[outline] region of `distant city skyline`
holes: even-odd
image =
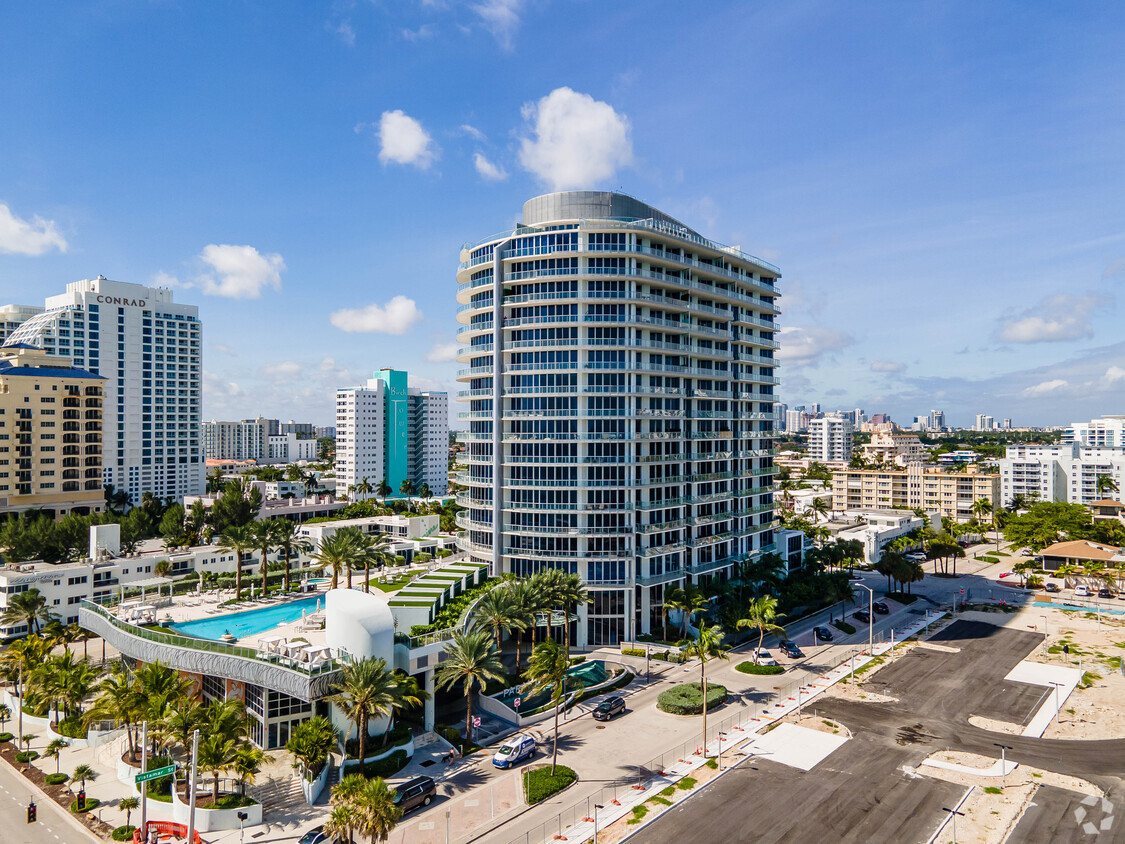
[[[952,425],[968,427],[979,412],[1032,425],[1059,425],[1125,408],[1125,345],[1117,328],[1116,291],[1125,276],[1125,115],[1120,108],[1125,7],[1014,3],[906,5],[623,3],[599,9],[570,0],[277,6],[254,0],[228,8],[94,2],[75,7],[9,4],[0,10],[0,93],[9,115],[0,133],[0,303],[37,304],[72,281],[96,277],[175,288],[176,301],[198,306],[204,324],[203,418],[268,416],[331,423],[335,391],[384,366],[406,369],[423,389],[455,391],[455,258],[463,235],[488,220],[510,222],[525,198],[562,188],[607,188],[632,194],[711,236],[784,267],[779,400],[792,406],[813,401],[887,412],[900,422],[942,406]],[[672,26],[682,55],[707,57],[671,65],[658,49]]]

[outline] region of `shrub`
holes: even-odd
[[[851,635],[856,632],[856,628],[848,622],[841,619],[832,621],[832,625],[846,634]]]
[[[397,750],[383,759],[368,763],[362,767],[364,776],[369,779],[376,777],[387,778],[397,773],[408,763],[410,758],[405,750]]]
[[[120,826],[114,829],[111,836],[114,841],[122,842],[131,840],[136,827],[132,825],[127,826]]]
[[[369,756],[377,754],[393,747],[406,744],[412,736],[412,730],[409,724],[400,722],[391,730],[384,746],[382,735],[368,738],[365,749]],[[347,758],[352,759],[357,758],[358,750],[358,738],[348,738],[346,744]]]
[[[627,649],[623,648],[621,651],[622,655],[642,657],[646,656],[646,651],[639,649]]]
[[[6,742],[10,742],[14,737],[11,732],[2,732],[0,735],[0,743]]]
[[[62,719],[54,728],[57,733],[68,738],[85,739],[87,735],[87,730],[81,717],[76,715],[72,715]]]
[[[662,711],[678,715],[694,715],[701,714],[703,709],[703,696],[699,683],[685,683],[673,687],[661,693],[658,698],[657,706]],[[724,702],[727,696],[727,689],[721,685],[709,684],[707,691],[707,707],[709,712]]]
[[[577,780],[577,774],[570,768],[558,765],[552,775],[550,766],[531,770],[524,776],[525,794],[528,805],[533,805],[546,799],[562,790]]]
[[[16,761],[20,763],[28,763],[38,758],[40,754],[36,751],[18,752],[15,756]]]
[[[66,783],[69,778],[67,774],[63,773],[54,773],[46,775],[45,779],[47,785],[60,785]]]
[[[99,799],[87,797],[85,801],[85,806],[79,813],[77,800],[72,801],[70,805],[70,811],[76,814],[90,812],[96,809],[100,803]]]
[[[757,675],[776,675],[784,672],[784,667],[779,665],[758,665],[751,661],[745,661],[740,663],[736,666],[736,670],[746,674]]]

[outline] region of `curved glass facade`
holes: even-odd
[[[572,641],[582,645],[614,644],[660,628],[665,589],[729,576],[734,563],[773,547],[773,428],[778,268],[710,240],[630,196],[577,190],[538,197],[524,205],[524,226],[465,248],[458,277],[461,400],[468,403],[463,466],[456,480],[467,488],[457,501],[469,509],[459,518],[461,546],[475,558],[489,562],[493,572],[527,575],[547,566],[581,574],[595,600],[581,609]]]

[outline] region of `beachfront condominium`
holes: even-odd
[[[425,482],[432,495],[445,495],[448,482],[448,399],[446,393],[427,391],[408,386],[408,374],[404,371],[383,368],[363,385],[338,389],[336,396],[336,463],[337,489],[356,499],[371,497],[374,493],[355,491],[366,482],[374,490],[385,480],[394,495],[399,495],[403,481],[409,480],[416,491]]]
[[[128,493],[137,502],[146,491],[164,499],[203,492],[205,465],[200,438],[202,330],[197,307],[175,303],[170,289],[111,281],[101,276],[68,284],[65,293],[47,298],[44,311],[27,319],[7,337],[6,345],[22,343],[72,358],[73,365],[105,378],[103,457],[103,482]]]
[[[736,562],[773,547],[773,458],[777,267],[707,239],[654,207],[617,192],[566,191],[529,199],[516,229],[464,247],[458,274],[464,390],[459,397],[467,402],[464,462],[460,544],[475,559],[488,562],[493,574],[529,575],[547,567],[581,575],[593,600],[579,608],[570,640],[580,645],[614,644],[660,628],[665,595],[673,588],[727,578]]]
[[[829,414],[808,422],[808,453],[810,460],[820,462],[846,462],[851,459],[854,439],[854,425],[852,419],[843,414]]]
[[[84,515],[103,511],[105,502],[102,480],[103,390],[104,378],[71,365],[70,359],[24,345],[0,347],[0,514],[35,511],[60,517],[73,512]]]

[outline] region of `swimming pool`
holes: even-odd
[[[264,632],[279,625],[299,620],[303,612],[307,615],[316,612],[319,604],[323,605],[324,597],[320,596],[307,598],[267,607],[168,625],[169,629],[192,637],[218,641],[223,634],[228,632],[239,639]]]

